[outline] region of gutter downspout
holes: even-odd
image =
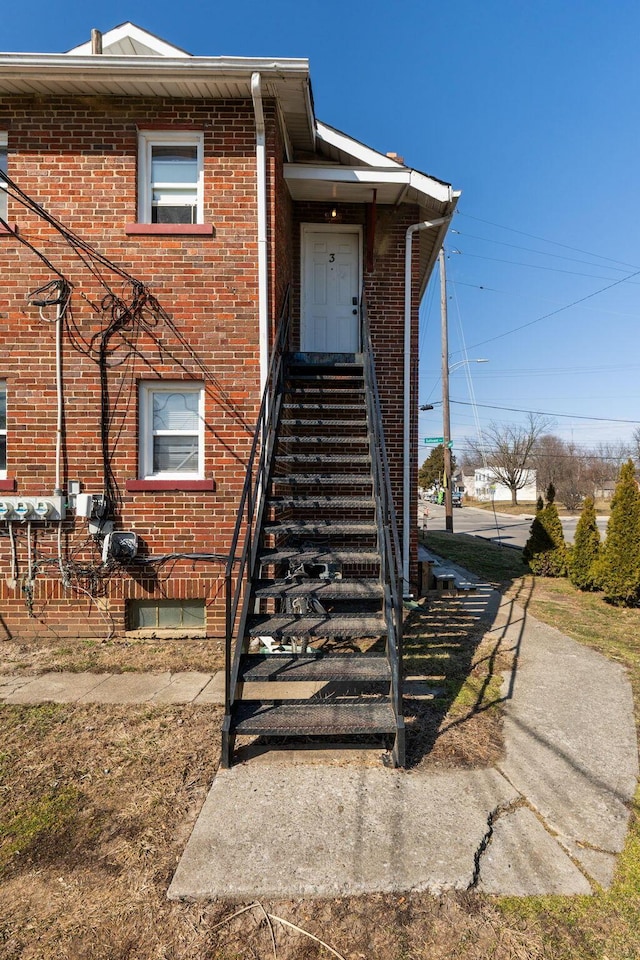
[[[264,391],[268,374],[269,354],[268,299],[267,244],[267,206],[266,183],[266,139],[261,87],[261,74],[256,72],[251,75],[251,93],[254,107],[256,130],[256,170],[257,192],[257,233],[258,255],[258,300],[260,379],[260,394]]]
[[[452,215],[428,221],[419,222],[408,227],[406,234],[405,256],[404,325],[404,427],[403,450],[403,529],[402,560],[403,594],[406,598],[410,593],[409,568],[410,541],[411,465],[411,375],[411,318],[412,302],[411,269],[413,234],[421,230],[437,227],[450,222]]]

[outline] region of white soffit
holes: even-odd
[[[342,166],[327,164],[285,164],[284,173],[292,198],[296,200],[333,200],[347,202],[371,202],[374,188],[377,202],[381,204],[393,204],[405,201],[429,206],[438,203],[450,203],[454,195],[450,185],[437,181],[409,168],[393,163],[394,169],[356,166]]]
[[[328,162],[285,164],[285,177],[293,199],[345,202],[370,202],[375,188],[377,203],[394,204],[405,201],[433,207],[434,204],[450,203],[454,195],[449,184],[414,170],[352,138],[337,129],[318,121],[316,142],[318,151]]]
[[[251,99],[251,76],[255,71],[262,75],[264,98],[272,97],[278,101],[289,138],[296,148],[312,152],[315,147],[315,118],[313,113],[308,60],[283,58],[195,57],[128,22],[104,33],[102,37],[103,54],[92,54],[90,41],[62,54],[0,53],[0,95],[118,96],[123,97],[177,97],[189,99]]]
[[[317,136],[319,148],[333,160],[341,164],[352,165],[362,164],[377,167],[388,167],[397,170],[403,168],[401,163],[365,145],[334,128],[317,120]]]

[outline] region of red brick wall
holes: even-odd
[[[22,98],[0,98],[0,128],[9,131],[9,173],[23,191],[119,267],[147,285],[168,318],[153,318],[111,342],[114,351],[108,377],[112,408],[109,434],[113,473],[121,492],[116,528],[137,531],[144,556],[152,558],[174,553],[226,553],[229,547],[259,402],[259,363],[255,127],[252,103],[122,98]],[[8,220],[18,224],[21,242],[9,234],[0,235],[0,379],[6,380],[8,399],[8,473],[19,496],[38,498],[54,491],[55,412],[55,328],[27,304],[28,293],[57,275],[34,252],[38,251],[73,284],[72,307],[67,319],[64,339],[65,435],[63,481],[80,480],[86,492],[102,493],[103,475],[100,442],[100,386],[95,346],[108,317],[104,301],[106,290],[92,271],[96,269],[114,293],[125,298],[131,291],[120,275],[86,258],[84,263],[51,225],[11,199]],[[61,635],[101,636],[125,630],[125,603],[128,598],[204,598],[209,606],[208,632],[221,634],[223,565],[187,560],[104,573],[100,565],[100,545],[90,537],[86,521],[70,517],[62,526],[62,555],[71,572],[71,586],[63,586],[57,564],[58,524],[33,524],[30,543],[25,525],[14,524],[16,569],[7,528],[0,524],[0,631],[15,637],[52,632]],[[142,379],[202,380],[206,393],[205,477],[212,481],[212,491],[127,491],[127,481],[138,478],[138,385]],[[205,222],[213,226],[213,236],[131,236],[124,226],[136,220],[137,128],[165,130],[180,128],[203,131],[205,162]],[[402,207],[399,212],[379,210],[374,272],[365,276],[375,346],[380,347],[379,375],[397,504],[402,515],[402,408],[401,404],[404,242],[405,226],[418,219],[416,208]],[[325,205],[292,203],[282,177],[284,147],[273,104],[266,103],[270,317],[278,317],[287,285],[294,279],[293,317],[299,306],[300,222],[324,221]],[[364,206],[344,208],[345,222],[365,223]],[[414,305],[414,380],[417,384],[417,309]],[[34,563],[28,583],[29,552]],[[415,445],[417,422],[411,424]]]
[[[108,376],[114,410],[110,432],[115,476],[122,493],[117,527],[137,531],[146,554],[227,552],[258,405],[259,370],[257,304],[255,129],[252,102],[204,102],[129,98],[0,98],[0,127],[9,130],[9,172],[20,188],[116,264],[146,284],[171,318],[112,342],[117,347]],[[54,325],[40,320],[37,309],[26,306],[28,292],[55,276],[27,246],[8,235],[0,235],[0,377],[8,382],[8,473],[22,497],[54,492],[55,406]],[[11,199],[8,219],[18,224],[21,238],[42,252],[75,286],[64,348],[66,423],[64,482],[78,478],[87,492],[102,492],[99,377],[96,361],[84,354],[106,320],[100,307],[106,291],[55,230]],[[11,586],[11,546],[5,529],[0,534],[0,608],[5,627],[13,635],[54,630],[58,633],[105,634],[105,618],[83,590],[90,590],[100,558],[83,519],[64,523],[64,552],[73,558],[75,587],[63,591],[55,566],[57,525],[38,525],[31,551],[39,559],[30,619],[21,582],[27,570],[26,528],[17,528],[18,586]],[[212,492],[126,492],[126,481],[137,477],[137,382],[157,378],[203,380],[206,390],[206,476],[215,482]],[[205,222],[214,225],[214,236],[126,236],[124,225],[136,220],[137,125],[160,130],[183,127],[203,131],[205,144]],[[221,565],[180,561],[151,577],[148,568],[112,575],[96,592],[105,592],[117,632],[124,628],[124,597],[198,596],[214,602],[221,588]],[[118,274],[99,268],[112,289],[120,295],[128,289]],[[210,621],[213,632],[219,631],[221,605],[215,602]],[[272,168],[269,187],[272,205],[279,187]],[[283,283],[273,275],[272,288],[276,297]],[[272,215],[271,232],[283,229]]]

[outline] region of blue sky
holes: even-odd
[[[92,26],[104,30],[128,19],[197,55],[309,57],[317,117],[382,151],[395,150],[412,166],[452,183],[463,194],[447,242],[451,366],[466,358],[488,358],[486,365],[460,363],[451,373],[452,430],[457,452],[476,429],[466,370],[471,372],[478,423],[521,421],[520,409],[554,413],[553,432],[582,446],[631,438],[634,422],[640,424],[640,364],[637,333],[640,292],[640,126],[637,115],[640,90],[637,48],[640,35],[640,4],[635,0],[521,0],[447,0],[406,0],[401,5],[372,0],[201,2],[47,2],[32,0],[27,7],[8,5],[0,26],[0,49],[8,51],[60,52],[87,40]],[[420,401],[440,399],[439,292],[433,282],[422,307]],[[440,407],[421,416],[421,436],[441,435]]]

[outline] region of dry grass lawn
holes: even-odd
[[[166,889],[217,767],[221,711],[212,707],[88,707],[44,705],[34,707],[0,707],[0,960],[267,960],[306,960],[336,956],[303,934],[272,920],[275,949],[263,909],[296,925],[325,942],[346,960],[635,960],[640,956],[640,830],[635,817],[612,890],[586,898],[495,899],[472,894],[383,896],[265,903],[228,920],[241,905],[220,902],[204,904],[169,903]],[[426,675],[437,694],[434,700],[411,701],[410,742],[412,764],[479,765],[492,762],[501,749],[497,677],[506,664],[503,652],[483,642],[480,633],[452,616],[445,600],[412,613],[407,622],[408,673]],[[514,578],[506,570],[518,557],[495,546],[490,557],[482,544],[477,569],[488,565],[492,578],[505,584],[531,612],[627,664],[633,677],[636,703],[640,703],[640,611],[613,611],[596,598],[578,594],[564,582]],[[90,653],[91,669],[175,669],[212,669],[198,658],[205,652],[185,643],[179,654],[146,642],[144,648],[130,650],[114,645]],[[10,661],[28,671],[86,662],[59,649],[49,660],[25,649],[22,661]],[[473,562],[472,545],[454,538],[469,561]]]

